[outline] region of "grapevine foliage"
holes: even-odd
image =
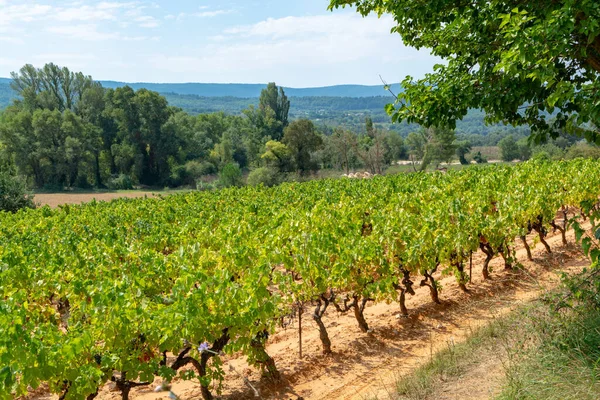
[[[262,347],[269,334],[296,304],[325,300],[348,312],[353,303],[358,320],[367,301],[396,301],[399,291],[412,293],[410,276],[424,275],[424,284],[438,290],[431,271],[453,274],[485,241],[495,253],[529,231],[533,222],[548,227],[561,207],[596,202],[600,193],[600,164],[580,159],[573,161],[470,168],[458,172],[402,175],[362,180],[330,180],[284,184],[275,188],[251,187],[175,195],[163,198],[127,200],[32,210],[0,214],[0,399],[11,399],[45,383],[66,399],[79,399],[94,395],[105,382],[113,381],[122,389],[152,382],[157,376],[169,382],[184,364],[195,368],[179,376],[200,381],[205,398],[211,396],[209,388],[218,390],[224,376],[220,354],[240,352],[275,375],[274,364]],[[466,285],[464,272],[456,274],[460,284]]]

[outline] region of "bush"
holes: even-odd
[[[532,158],[532,160],[537,161],[550,161],[551,159],[551,157],[549,153],[545,151],[537,151]]]
[[[207,191],[217,189],[217,187],[216,182],[207,182],[200,179],[196,181],[196,189],[199,191]]]
[[[481,164],[487,163],[488,162],[487,158],[486,158],[482,155],[480,151],[478,151],[473,157],[473,159],[476,163]]]
[[[203,176],[216,174],[217,170],[216,166],[212,163],[207,161],[200,162],[196,161],[190,161],[185,164],[185,169],[189,177],[195,180]]]
[[[586,143],[581,143],[573,146],[568,150],[565,156],[566,159],[569,160],[577,158],[585,158],[600,159],[600,147]]]
[[[26,185],[24,180],[8,171],[0,171],[0,210],[14,213],[19,210],[25,208],[35,208],[35,204],[27,191]]]
[[[134,189],[132,180],[131,180],[130,176],[123,174],[114,177],[109,180],[107,186],[111,190],[130,190]]]
[[[506,162],[510,162],[520,157],[520,152],[519,147],[513,136],[509,135],[502,139],[498,144],[500,148],[501,152],[501,156],[502,160]]]
[[[263,168],[258,168],[250,172],[247,180],[247,184],[253,186],[257,186],[261,184],[268,187],[276,185],[281,182],[281,177],[279,173],[275,169],[267,167],[261,167]]]
[[[559,160],[564,158],[565,153],[562,149],[555,145],[551,143],[547,143],[535,147],[532,149],[533,159],[537,159],[540,157],[546,157],[544,156],[538,156],[539,153],[545,153],[549,159],[554,160]]]
[[[219,175],[218,186],[223,188],[228,187],[238,187],[243,186],[242,172],[238,164],[234,163],[227,163],[223,168]]]

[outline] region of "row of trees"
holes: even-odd
[[[144,89],[136,91],[129,87],[106,89],[90,77],[50,64],[38,69],[28,64],[12,76],[12,86],[19,98],[0,115],[0,160],[3,165],[12,165],[19,175],[26,176],[31,186],[56,190],[66,187],[108,187],[112,189],[127,189],[139,184],[149,186],[193,186],[200,182],[212,181],[204,177],[220,176],[219,186],[243,185],[243,171],[249,171],[248,183],[272,185],[288,179],[304,179],[322,168],[349,171],[363,169],[379,175],[396,160],[407,159],[414,161],[415,170],[422,170],[458,158],[463,165],[468,163],[466,156],[472,149],[472,137],[456,136],[454,130],[434,127],[417,129],[404,138],[397,132],[378,128],[368,116],[360,133],[341,128],[333,129],[316,125],[307,119],[289,120],[290,102],[283,89],[272,83],[262,92],[257,106],[250,106],[239,115],[220,113],[192,115],[169,105],[166,99],[157,93]],[[529,158],[533,151],[525,141],[502,134],[492,139],[502,148],[502,157],[507,160]],[[545,149],[556,159],[556,145],[563,150],[573,144],[573,136],[563,135]],[[470,158],[479,162],[486,161],[478,154]]]
[[[152,186],[169,186],[192,185],[202,176],[222,174],[224,184],[239,184],[242,170],[258,170],[253,174],[252,182],[271,184],[291,176],[307,176],[322,167],[351,169],[366,168],[375,173],[380,173],[394,160],[405,156],[404,142],[399,134],[376,129],[369,118],[363,135],[340,129],[333,131],[320,129],[307,119],[288,121],[290,102],[283,90],[272,83],[261,93],[258,106],[250,106],[240,115],[227,115],[223,113],[192,115],[169,105],[166,99],[158,93],[143,89],[135,91],[129,87],[106,89],[89,77],[49,63],[41,69],[28,65],[12,75],[12,86],[19,98],[0,115],[0,155],[5,163],[14,165],[20,174],[28,177],[32,185],[39,188],[88,187],[107,187],[125,189],[137,184]]]

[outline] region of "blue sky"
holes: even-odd
[[[351,9],[327,11],[328,0],[201,0],[155,1],[103,0],[0,0],[0,76],[5,77],[26,63],[40,66],[47,62],[53,62],[90,75],[99,80],[115,80],[131,82],[182,82],[261,83],[272,81],[291,87],[309,87],[350,83],[363,84],[380,84],[379,75],[389,82],[398,82],[408,75],[419,77],[430,71],[437,60],[426,50],[419,51],[403,46],[400,36],[389,34],[394,21],[388,16],[363,18]]]

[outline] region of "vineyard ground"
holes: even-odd
[[[243,358],[233,355],[225,358],[226,383],[223,392],[223,399],[255,399],[254,394],[244,383],[239,374],[247,377],[248,381],[260,391],[263,399],[342,399],[346,400],[387,399],[396,398],[396,381],[428,361],[439,351],[447,348],[449,344],[462,342],[479,328],[552,290],[560,283],[560,272],[575,273],[590,264],[576,246],[563,246],[558,232],[547,239],[554,252],[548,255],[540,243],[532,249],[534,261],[528,262],[525,251],[518,242],[517,257],[523,268],[510,272],[504,271],[501,258],[490,263],[493,268],[492,280],[483,281],[480,272],[484,257],[479,253],[473,255],[473,283],[468,294],[461,292],[452,276],[439,277],[443,288],[440,295],[443,304],[437,306],[431,302],[428,288],[418,288],[418,278],[414,276],[416,295],[406,299],[410,315],[407,319],[398,318],[399,304],[372,303],[364,312],[372,331],[369,335],[361,333],[352,315],[340,315],[333,309],[329,309],[324,319],[333,344],[333,355],[322,356],[317,328],[311,317],[312,309],[308,308],[303,316],[303,359],[298,358],[297,321],[270,337],[267,348],[284,377],[283,382],[276,385],[262,379],[257,371],[248,367]],[[446,388],[451,395],[448,399],[485,399],[498,390],[502,376],[501,360],[492,358],[472,370],[458,382],[449,382]],[[174,381],[173,390],[182,400],[201,398],[198,381]],[[135,389],[130,398],[141,400],[160,400],[168,398],[168,393],[154,393],[153,389],[161,382],[156,381],[153,385]],[[120,399],[108,384],[100,393],[99,400]],[[57,399],[47,395],[31,396],[37,400]],[[572,231],[567,236],[570,243],[575,242]],[[463,385],[474,376],[473,385]],[[527,241],[534,243],[532,235]],[[465,397],[461,397],[460,387]]]

